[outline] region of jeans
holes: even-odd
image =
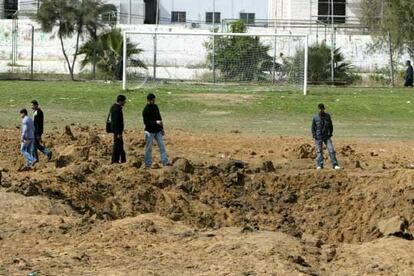
[[[119,135],[115,134],[114,135],[114,140],[112,158],[112,163],[125,163],[126,161],[126,154],[124,150],[124,144],[122,135],[119,139],[117,136]]]
[[[36,160],[33,153],[34,153],[34,140],[25,140],[21,145],[20,150],[26,161],[26,166],[32,166],[33,164]]]
[[[48,156],[50,154],[50,150],[41,144],[41,137],[39,136],[40,137],[35,137],[34,144],[34,149],[33,153],[34,158],[38,161],[39,159],[37,151],[38,150],[44,154],[44,155]]]
[[[338,165],[338,160],[337,162],[335,150],[331,139],[329,138],[327,139],[319,139],[315,140],[316,149],[317,157],[316,161],[317,165],[323,168],[324,164],[323,149],[323,144],[325,144],[328,150],[329,155],[332,163],[333,168],[334,167]]]
[[[152,133],[145,131],[145,138],[146,142],[145,151],[145,157],[144,161],[146,167],[150,167],[152,164],[152,148],[154,137],[157,142],[160,152],[161,160],[164,166],[168,165],[169,164],[168,157],[166,151],[165,145],[164,144],[162,132]]]

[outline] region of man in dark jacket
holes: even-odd
[[[114,139],[112,159],[112,163],[126,163],[126,154],[124,150],[123,136],[124,126],[123,111],[122,109],[126,102],[126,97],[123,95],[119,95],[117,98],[117,103],[113,104],[110,110],[111,129],[114,135]]]
[[[409,60],[405,62],[407,67],[405,75],[405,82],[404,86],[407,87],[413,87],[413,77],[414,73],[413,66],[412,66],[410,61]]]
[[[144,160],[146,168],[150,168],[152,164],[152,148],[154,137],[157,142],[160,152],[162,162],[164,166],[168,166],[169,164],[168,158],[165,147],[163,139],[164,133],[163,124],[159,109],[155,102],[156,96],[152,93],[147,96],[147,104],[143,111],[143,117],[145,128],[145,137],[146,141],[145,152],[145,158]]]
[[[325,107],[322,103],[318,105],[319,110],[319,114],[314,117],[312,123],[312,135],[315,141],[317,156],[317,170],[323,169],[324,165],[323,148],[323,144],[326,145],[329,153],[333,168],[337,170],[341,169],[338,164],[338,162],[336,158],[336,154],[334,148],[331,138],[333,134],[333,124],[331,118],[329,114],[325,112]]]
[[[32,100],[34,101],[31,101],[33,113],[34,131],[34,139],[35,137],[34,144],[35,148],[34,149],[34,156],[38,162],[39,158],[37,152],[38,150],[47,156],[48,161],[50,161],[52,157],[52,153],[51,150],[42,145],[42,137],[44,129],[44,115],[42,111],[39,106],[38,102],[36,100]]]

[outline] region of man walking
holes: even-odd
[[[143,117],[145,128],[145,137],[146,141],[145,152],[145,160],[144,160],[146,168],[150,168],[152,164],[152,149],[154,137],[157,142],[160,152],[161,160],[164,166],[170,166],[168,159],[163,139],[164,133],[163,124],[159,109],[155,103],[156,97],[153,93],[147,95],[147,104],[143,111]]]
[[[405,82],[404,86],[407,87],[413,87],[413,78],[414,73],[413,66],[412,66],[410,61],[408,59],[406,62],[407,70],[406,68],[405,78]]]
[[[315,141],[317,156],[317,170],[322,170],[324,166],[323,147],[324,143],[327,147],[332,164],[333,168],[337,170],[341,169],[338,164],[336,157],[336,155],[333,144],[331,138],[333,134],[333,124],[331,118],[329,114],[325,112],[325,107],[323,103],[318,105],[319,110],[319,114],[314,117],[312,123],[312,135]]]
[[[34,131],[34,149],[33,154],[37,161],[39,160],[38,154],[37,151],[38,150],[43,153],[47,157],[48,161],[50,161],[52,157],[52,152],[42,144],[42,138],[44,127],[44,116],[43,112],[40,108],[38,103],[36,100],[32,100],[34,101],[31,101],[33,113]]]
[[[126,97],[123,95],[119,95],[117,98],[117,103],[113,104],[110,110],[111,129],[114,135],[114,140],[112,158],[111,164],[118,163],[126,163],[126,154],[124,150],[123,134],[124,128],[123,107],[126,102]]]
[[[34,126],[33,121],[28,115],[28,113],[26,109],[21,109],[20,112],[20,116],[22,119],[22,124],[21,145],[20,150],[26,161],[26,164],[20,169],[23,171],[31,169],[31,168],[37,160],[33,155],[34,149]]]

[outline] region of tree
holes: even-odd
[[[310,81],[319,82],[326,82],[330,81],[331,75],[331,49],[324,43],[317,43],[309,47],[308,52],[308,77]],[[344,81],[350,83],[355,80],[355,76],[352,72],[352,65],[346,62],[345,63],[345,58],[339,47],[334,50],[334,71],[337,81]],[[303,50],[299,50],[296,54],[292,62],[286,61],[285,60],[285,64],[290,68],[291,74],[294,74],[295,68],[302,68],[298,64],[302,63],[303,56],[304,54]]]
[[[74,80],[74,67],[75,67],[79,49],[79,44],[81,36],[88,32],[91,37],[94,37],[97,33],[99,28],[103,26],[99,21],[100,14],[102,11],[102,4],[101,0],[41,0],[41,4],[38,12],[35,17],[44,32],[52,32],[56,31],[60,41],[63,54],[67,64],[71,79]],[[64,43],[64,39],[75,37],[76,39],[72,60],[71,61]]]
[[[114,28],[107,32],[99,35],[98,35],[96,39],[92,38],[80,47],[79,55],[84,55],[84,58],[81,63],[82,68],[89,64],[94,64],[95,60],[98,69],[109,77],[114,78],[121,69],[119,68],[122,61],[123,53],[123,36],[120,29]],[[143,50],[138,48],[134,43],[127,42],[127,60],[134,66],[146,68],[145,64],[135,57],[140,54]]]
[[[414,1],[410,0],[361,0],[361,20],[367,27],[373,36],[376,48],[382,48],[391,41],[392,47],[396,52],[400,54],[407,51],[414,58],[414,24],[412,23],[414,19]]]
[[[214,39],[215,47],[213,54],[213,41],[211,41],[206,45],[208,52],[208,61],[210,68],[213,67],[213,59],[214,57],[215,68],[219,69],[221,73],[226,81],[231,80],[248,81],[260,79],[264,77],[264,69],[263,64],[270,62],[272,62],[272,57],[267,54],[270,49],[270,46],[263,45],[257,37],[220,36]],[[241,21],[237,21],[231,24],[231,33],[245,33],[247,30],[246,25]]]

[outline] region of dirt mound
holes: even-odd
[[[10,193],[19,193],[29,198],[40,196],[63,207],[51,208],[51,214],[67,215],[71,212],[70,219],[54,220],[50,227],[62,234],[88,233],[91,238],[105,227],[122,223],[144,214],[160,216],[175,227],[184,227],[188,233],[179,239],[197,236],[197,231],[213,231],[214,237],[236,227],[241,234],[229,233],[223,236],[233,235],[242,238],[242,234],[263,235],[268,239],[282,240],[278,235],[288,236],[290,244],[286,250],[305,244],[305,249],[294,254],[278,253],[286,265],[283,269],[289,274],[319,274],[323,270],[332,272],[331,262],[341,267],[342,271],[349,271],[338,256],[349,254],[350,250],[341,244],[370,243],[370,251],[358,250],[361,257],[377,248],[376,240],[383,238],[389,244],[389,236],[412,238],[414,218],[412,211],[414,200],[413,170],[408,164],[412,164],[410,146],[395,152],[395,145],[361,146],[351,143],[337,143],[338,158],[345,169],[341,171],[326,170],[318,172],[313,169],[314,147],[302,139],[275,139],[271,143],[245,139],[239,134],[228,137],[190,137],[185,133],[177,133],[165,141],[171,156],[186,156],[171,158],[173,166],[162,169],[159,158],[154,157],[159,169],[148,170],[143,167],[143,154],[144,141],[139,133],[132,131],[125,133],[125,141],[128,157],[127,164],[110,165],[112,137],[103,133],[100,129],[78,126],[69,126],[61,133],[47,135],[45,139],[54,150],[55,162],[47,163],[43,159],[34,171],[18,173],[15,168],[22,158],[1,160],[1,172],[0,185]],[[167,229],[148,218],[135,224],[134,229],[149,235],[160,235]],[[0,148],[10,156],[18,156],[17,149],[11,146],[14,140],[4,138]],[[90,253],[81,252],[73,258],[86,265],[92,257]],[[229,248],[218,243],[211,249],[212,255]],[[368,269],[373,273],[381,268],[388,272],[395,271],[374,264]],[[267,273],[274,271],[269,267],[263,270],[253,265],[251,271]],[[266,254],[274,255],[275,248],[269,248]],[[222,146],[231,154],[222,156]],[[286,159],[285,152],[290,152],[294,157]],[[270,145],[264,150],[254,145]],[[264,249],[264,244],[249,244]],[[242,272],[249,272],[248,267],[244,267]],[[289,265],[293,265],[293,270],[288,270]],[[206,150],[206,140],[210,143]],[[238,143],[233,142],[237,135]]]
[[[329,243],[370,241],[381,236],[375,227],[381,219],[398,215],[404,216],[411,226],[414,220],[410,198],[414,190],[409,182],[401,181],[400,188],[396,189],[396,181],[412,175],[414,170],[383,172],[371,175],[361,175],[358,171],[327,172],[317,173],[307,170],[289,171],[271,161],[262,161],[261,165],[251,165],[245,161],[231,160],[218,162],[202,163],[181,158],[175,158],[171,168],[149,171],[142,168],[142,151],[143,141],[131,138],[126,141],[130,150],[128,164],[113,166],[108,165],[110,150],[110,137],[97,135],[98,130],[66,127],[60,138],[54,139],[57,156],[54,167],[47,167],[32,175],[30,179],[19,174],[12,176],[8,190],[31,196],[40,194],[52,198],[63,200],[80,214],[95,215],[100,219],[118,219],[145,213],[156,213],[176,221],[182,221],[194,227],[201,228],[241,227],[252,226],[261,229],[284,232],[296,237],[309,234]],[[351,146],[346,145],[339,148],[338,152],[342,159],[347,157],[347,162],[352,163],[363,158],[363,154],[358,154]],[[294,150],[299,158],[313,158],[315,149],[309,144],[302,144]],[[60,145],[62,139],[65,143]]]

